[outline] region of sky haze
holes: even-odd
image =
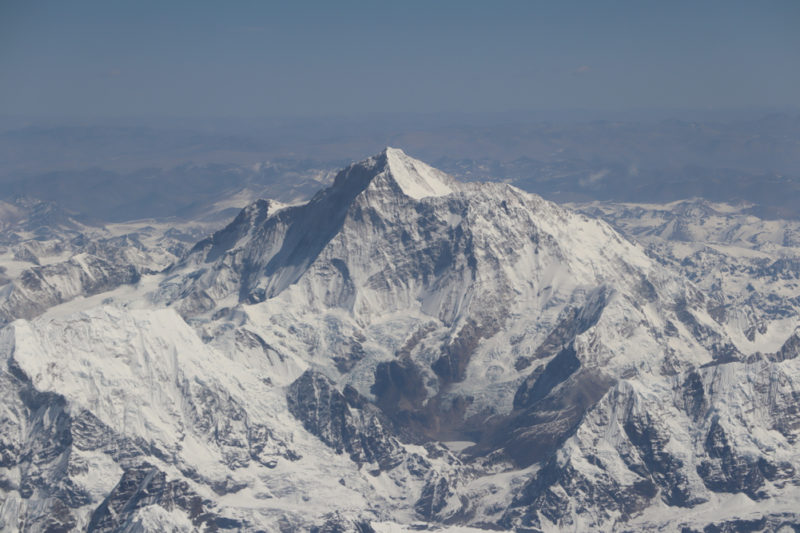
[[[162,116],[193,117],[313,116],[379,113],[493,112],[570,109],[606,110],[800,107],[800,31],[800,3],[784,1],[750,2],[524,2],[520,1],[360,2],[121,2],[117,1],[35,2],[8,0],[0,3],[0,115],[95,117]]]

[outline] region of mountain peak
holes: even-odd
[[[415,199],[433,196],[442,196],[453,193],[457,186],[455,180],[445,173],[407,155],[400,149],[386,147],[382,154],[386,159],[386,167],[397,185],[401,188],[406,195]]]
[[[392,185],[400,189],[403,194],[416,200],[434,196],[442,196],[450,194],[458,189],[458,183],[450,176],[445,173],[409,156],[401,149],[387,147],[378,154],[352,165],[340,173],[334,181],[334,189],[364,190],[371,185]]]

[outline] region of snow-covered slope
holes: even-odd
[[[664,205],[597,203],[575,205],[582,212],[605,219],[626,235],[644,245],[653,256],[673,269],[681,272],[706,294],[710,311],[715,320],[724,327],[737,347],[746,354],[776,351],[800,322],[800,222],[793,220],[765,220],[750,214],[747,205],[714,204],[698,198]]]
[[[33,318],[53,306],[79,298],[103,293],[121,286],[135,284],[142,276],[162,271],[182,256],[196,241],[224,224],[210,216],[208,220],[183,222],[146,220],[104,225],[82,223],[54,204],[20,197],[15,204],[0,204],[0,324],[5,324],[17,318]],[[225,201],[237,203],[242,199],[237,197]]]
[[[99,308],[91,298],[63,305],[32,321],[18,320],[1,330],[2,445],[0,519],[4,526],[44,530],[50,525],[102,531],[145,531],[198,529],[361,531],[448,526],[521,530],[726,529],[754,523],[765,529],[799,521],[796,513],[800,382],[797,333],[769,353],[744,353],[713,313],[707,296],[667,262],[658,260],[602,222],[563,208],[504,184],[462,184],[393,148],[347,168],[308,203],[291,207],[261,200],[245,208],[229,226],[200,242],[165,273],[148,275],[135,290],[109,292]]]

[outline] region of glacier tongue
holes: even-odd
[[[333,185],[304,205],[285,206],[261,200],[245,208],[228,227],[201,241],[169,271],[147,277],[148,285],[108,295],[108,302],[96,307],[99,295],[33,320],[17,320],[0,331],[0,528],[119,530],[153,531],[167,529],[367,531],[397,527],[465,527],[518,530],[616,530],[626,528],[777,528],[800,519],[787,504],[798,492],[800,358],[795,334],[774,353],[740,354],[701,290],[605,224],[503,184],[463,184],[391,147],[338,173]]]

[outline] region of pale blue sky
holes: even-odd
[[[90,117],[133,116],[205,116],[344,115],[383,112],[483,112],[568,109],[621,110],[659,108],[800,107],[800,1],[603,2],[465,1],[338,1],[317,2],[97,1],[50,2],[0,0],[0,114]]]

